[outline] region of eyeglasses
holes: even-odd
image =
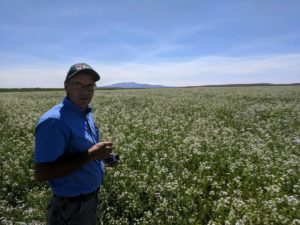
[[[87,84],[86,85],[78,81],[72,81],[74,82],[70,82],[70,86],[71,85],[77,89],[81,90],[82,91],[88,91],[90,92],[94,90],[96,86],[95,83]]]

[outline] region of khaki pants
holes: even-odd
[[[95,192],[87,197],[71,198],[60,197],[52,196],[51,200],[48,207],[47,222],[48,225],[97,225],[97,212],[98,196],[98,192]]]

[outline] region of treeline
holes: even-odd
[[[244,87],[261,86],[295,86],[300,85],[300,83],[281,84],[264,83],[253,83],[251,84],[228,84],[212,85],[195,86],[188,86],[191,87]]]
[[[299,86],[300,84],[300,83],[282,84],[262,83],[255,83],[251,84],[230,84],[210,85],[204,85],[186,86],[182,86],[181,88],[186,88],[205,87],[243,87],[262,86]],[[61,88],[0,88],[0,92],[26,92],[45,91],[62,91],[65,89]],[[129,89],[148,89],[146,88],[108,88],[98,87],[97,90],[115,90],[122,89],[120,90]],[[171,87],[164,87],[167,88],[173,88]],[[180,87],[176,87],[176,88],[180,88]]]
[[[27,92],[44,91],[62,91],[65,89],[61,88],[0,88],[0,92]]]

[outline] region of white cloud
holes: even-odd
[[[278,83],[291,83],[300,81],[300,54],[273,56],[257,57],[201,57],[193,60],[182,62],[173,62],[146,64],[136,64],[132,63],[117,65],[98,65],[103,74],[102,84],[106,84],[127,81],[133,81],[145,83],[156,84],[172,85],[176,86],[189,85],[220,84],[229,83],[257,83],[261,82]]]
[[[39,69],[17,69],[11,68],[13,69],[6,69],[1,71],[0,78],[2,80],[0,84],[0,88],[32,88],[39,87],[43,88],[48,87],[57,87],[62,88],[65,77],[66,72],[61,69],[53,69],[49,68]]]
[[[277,83],[291,83],[300,81],[300,54],[293,54],[289,55],[280,55],[253,57],[231,57],[221,56],[196,58],[189,61],[179,62],[143,63],[104,64],[90,63],[101,75],[101,79],[98,83],[99,86],[120,82],[128,82],[133,81],[141,83],[158,84],[174,86],[199,85],[235,83],[258,83],[262,82]],[[40,66],[37,68],[8,68],[1,71],[0,76],[1,81],[0,88],[13,87],[63,87],[63,83],[68,66],[57,65],[56,67],[48,65],[44,67]]]

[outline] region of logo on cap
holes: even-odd
[[[90,69],[90,67],[84,64],[77,64],[76,66],[75,64],[76,70],[89,69]]]

